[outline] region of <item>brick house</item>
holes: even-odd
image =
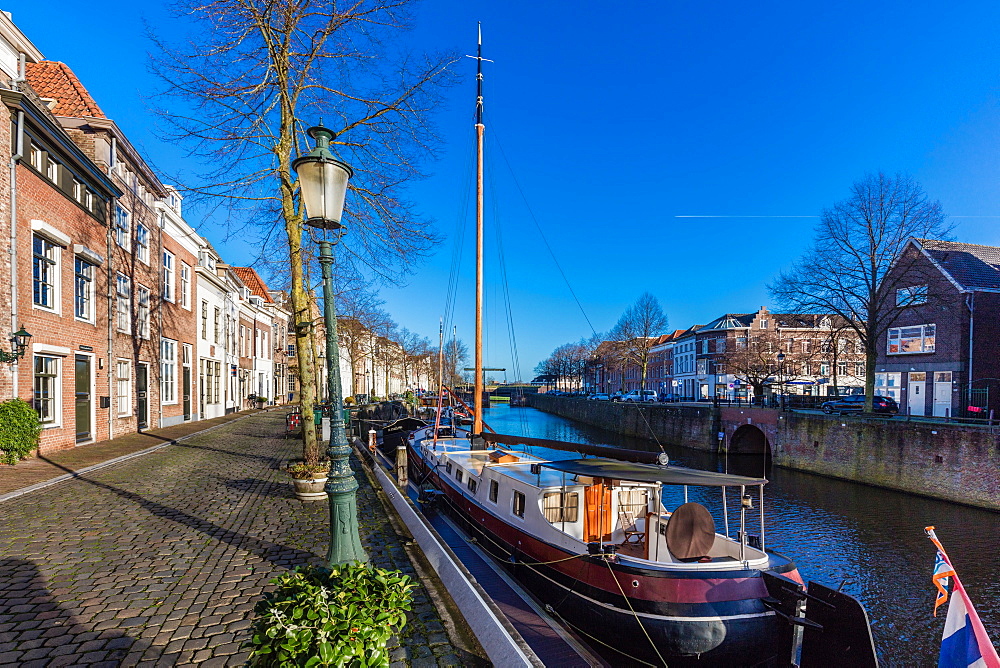
[[[899,287],[889,307],[892,324],[879,339],[876,367],[876,394],[892,396],[899,402],[901,411],[914,415],[988,417],[991,411],[1000,412],[1000,247],[924,239],[911,239],[908,243],[888,280]]]
[[[15,90],[3,90],[0,94],[12,117],[14,137],[7,137],[15,163],[14,180],[5,194],[14,219],[13,242],[0,293],[8,293],[4,322],[23,324],[33,338],[24,359],[8,371],[11,393],[31,402],[38,412],[43,427],[41,451],[50,451],[106,438],[114,431],[108,408],[100,397],[110,397],[108,315],[106,301],[100,298],[106,293],[108,270],[107,229],[112,203],[122,191],[90,156],[74,143],[50,108],[55,105],[32,87],[28,81],[17,82]],[[28,73],[38,63],[26,62]]]
[[[748,378],[760,379],[769,376],[766,386],[771,392],[812,396],[846,394],[860,391],[864,384],[865,373],[863,352],[855,332],[844,326],[842,319],[831,314],[799,314],[773,313],[763,306],[757,312],[724,314],[699,329],[695,337],[696,377],[699,398],[747,399],[753,396],[753,390],[748,386]],[[771,366],[770,352],[774,355],[773,369],[754,369],[746,352],[755,346],[766,346],[767,350],[759,350],[759,360],[766,368]],[[779,364],[776,357],[783,353],[783,361]]]

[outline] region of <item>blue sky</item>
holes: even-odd
[[[765,284],[806,249],[821,209],[845,197],[851,182],[874,170],[911,172],[954,220],[958,240],[1000,246],[1000,53],[1000,7],[997,3],[849,2],[817,4],[786,1],[755,5],[733,2],[618,3],[426,0],[419,6],[416,29],[404,38],[417,49],[474,50],[476,22],[483,21],[486,86],[488,165],[493,176],[487,235],[487,365],[512,368],[496,267],[495,226],[500,227],[511,284],[512,315],[523,376],[556,346],[590,334],[590,328],[544,246],[534,221],[542,228],[594,328],[603,332],[645,290],[659,297],[673,329],[703,323],[726,311],[748,311],[770,302]],[[144,20],[170,35],[174,30],[160,5],[100,0],[83,12],[79,3],[59,0],[5,7],[47,58],[68,62],[104,110],[156,164],[172,169],[183,153],[155,139],[142,97],[157,85],[146,71]],[[444,304],[457,219],[465,200],[471,144],[474,60],[457,64],[462,78],[434,118],[445,142],[427,180],[412,185],[411,197],[447,239],[405,286],[382,289],[387,309],[400,324],[435,339]],[[250,251],[208,224],[202,230],[234,264],[250,260]],[[459,298],[455,318],[461,339],[472,339],[471,287]],[[471,249],[466,249],[462,280],[472,281]],[[498,146],[517,175],[518,190]]]

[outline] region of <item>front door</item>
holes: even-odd
[[[183,419],[187,421],[191,420],[191,368],[188,366],[184,366],[182,372],[182,391],[183,413]]]
[[[138,364],[136,371],[137,414],[137,425],[139,429],[143,429],[148,428],[148,364]]]
[[[925,396],[926,376],[926,372],[911,372],[909,375],[909,382],[907,390],[908,396],[908,411],[909,415],[922,416],[926,415],[926,400]]]
[[[935,372],[934,376],[933,395],[933,415],[949,417],[951,412],[952,404],[952,391],[953,387],[952,378],[952,372]]]
[[[77,442],[92,440],[92,424],[91,411],[92,407],[91,386],[91,357],[84,355],[76,355],[75,360],[75,395],[76,437]]]

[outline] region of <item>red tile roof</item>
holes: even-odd
[[[274,303],[269,294],[267,285],[252,267],[230,267],[251,292],[253,294],[262,298],[267,302]]]
[[[27,80],[40,97],[56,99],[57,103],[52,112],[58,116],[107,118],[86,89],[68,66],[63,63],[54,61],[43,61],[36,63],[25,63]]]

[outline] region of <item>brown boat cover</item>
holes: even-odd
[[[698,503],[690,502],[681,505],[671,515],[667,526],[666,541],[669,552],[677,559],[683,561],[700,559],[707,556],[715,540],[715,532],[714,521],[709,512],[705,507]]]

